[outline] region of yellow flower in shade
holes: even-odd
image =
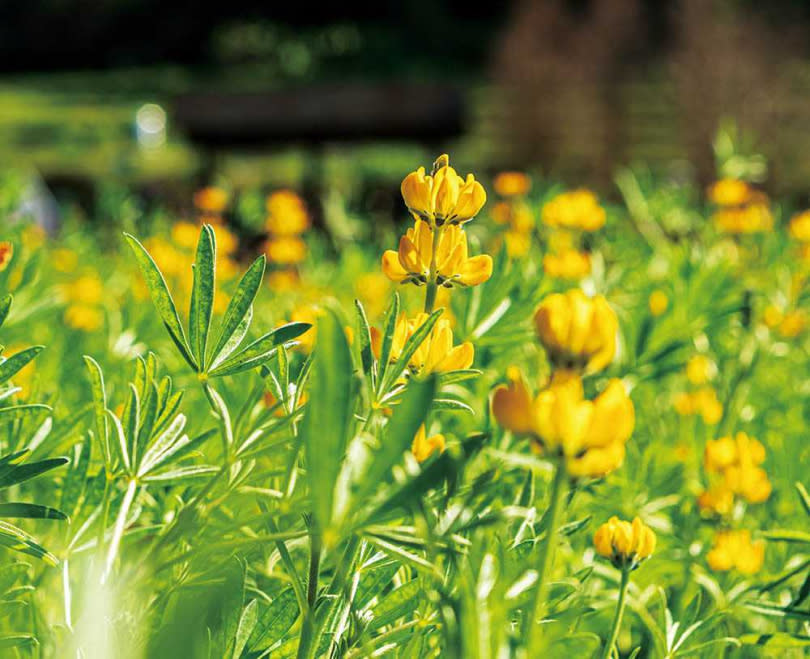
[[[279,190],[268,196],[266,202],[267,217],[265,223],[266,230],[276,236],[292,236],[304,233],[310,227],[310,218],[305,204],[302,198],[291,190]]]
[[[725,178],[717,181],[708,188],[707,194],[710,201],[719,206],[729,207],[730,206],[740,206],[749,202],[752,196],[753,190],[747,182],[741,180],[729,178]]]
[[[790,235],[795,239],[803,243],[810,242],[810,210],[806,210],[796,214],[790,219],[789,229]]]
[[[65,323],[70,327],[87,332],[94,331],[100,328],[103,323],[103,313],[99,308],[83,304],[72,304],[65,310]]]
[[[648,301],[648,306],[651,314],[657,317],[663,315],[668,308],[669,304],[668,296],[662,290],[655,290],[650,295]]]
[[[704,384],[716,374],[716,368],[713,362],[705,355],[698,354],[692,356],[688,361],[686,367],[686,372],[688,380],[693,384],[698,385]]]
[[[568,474],[575,477],[596,477],[603,476],[619,467],[624,459],[626,442],[632,433],[635,421],[634,407],[620,380],[611,380],[606,389],[592,401],[585,399],[580,376],[569,373],[564,377],[556,378],[548,388],[541,390],[533,400],[528,386],[516,368],[510,368],[507,375],[510,382],[495,389],[492,405],[493,414],[501,427],[520,435],[527,435],[543,453],[563,458]]]
[[[764,469],[760,466],[765,460],[765,448],[760,442],[743,432],[738,432],[733,438],[728,436],[708,441],[704,453],[704,468],[709,475],[718,474],[722,477],[724,485],[731,492],[741,496],[750,503],[761,503],[768,499],[773,489]]]
[[[270,289],[277,292],[288,292],[296,289],[300,283],[300,277],[296,270],[275,270],[267,275],[267,283]]]
[[[409,366],[413,372],[422,374],[437,373],[466,369],[472,365],[474,357],[474,349],[471,342],[465,342],[457,346],[453,346],[453,333],[448,319],[441,317],[436,323],[426,338],[409,360]],[[391,352],[392,359],[398,359],[407,341],[429,316],[424,313],[420,313],[410,320],[403,311],[397,321],[392,341]]]
[[[281,265],[294,265],[299,263],[306,258],[307,250],[306,243],[300,238],[296,236],[283,236],[267,240],[266,253],[269,262]]]
[[[185,249],[193,250],[196,247],[200,233],[200,226],[190,222],[180,221],[173,224],[171,231],[172,240],[174,244]]]
[[[560,193],[545,204],[542,211],[542,221],[549,226],[591,232],[599,229],[605,224],[606,216],[605,209],[599,205],[597,197],[590,191],[583,189]]]
[[[598,528],[593,539],[595,550],[601,556],[608,559],[618,568],[628,567],[634,569],[653,554],[656,546],[656,537],[654,532],[637,517],[631,522],[622,520],[614,516]]]
[[[734,569],[743,574],[748,575],[756,574],[762,567],[764,561],[765,545],[764,541],[752,541],[750,531],[746,530],[728,530],[717,532],[714,538],[713,545],[707,556],[709,567],[714,571],[722,572]]]
[[[7,241],[2,241],[0,244],[0,271],[7,269],[12,260],[14,251],[13,244]]]
[[[449,165],[449,158],[445,153],[434,162],[432,175],[427,175],[423,166],[407,175],[401,185],[401,191],[405,204],[415,217],[425,221],[432,227],[439,227],[445,224],[461,224],[474,218],[486,202],[486,193],[482,185],[470,173],[465,180]]]
[[[703,491],[698,498],[698,506],[702,511],[712,513],[723,516],[730,514],[732,510],[734,501],[734,494],[732,491],[721,484]]]
[[[218,215],[222,213],[227,207],[229,199],[229,195],[224,189],[217,187],[209,186],[196,191],[193,198],[195,207],[202,212],[207,214]]]
[[[445,437],[441,434],[436,434],[426,438],[426,431],[423,423],[419,428],[414,438],[411,449],[414,456],[419,463],[424,462],[435,453],[442,453],[445,449]]]
[[[590,274],[591,268],[590,256],[586,253],[571,249],[558,254],[552,253],[547,253],[543,258],[543,266],[545,274],[552,277],[570,280],[578,280],[583,278]]]
[[[496,193],[502,197],[524,196],[529,192],[531,185],[531,180],[529,176],[524,173],[516,171],[507,171],[497,174],[493,181],[493,186]]]
[[[584,368],[589,371],[598,371],[607,367],[615,356],[618,321],[615,313],[602,295],[590,299],[579,289],[572,289],[563,294],[552,294],[544,299],[535,313],[534,320],[537,336],[548,352],[551,360],[556,366],[564,368]]]
[[[491,278],[493,263],[489,255],[468,256],[467,236],[460,226],[448,226],[440,230],[435,258],[438,285],[450,288],[454,285],[475,286]],[[386,250],[382,258],[382,270],[388,278],[397,283],[413,282],[420,285],[428,282],[433,253],[433,231],[423,222],[417,221],[401,239],[398,251]]]

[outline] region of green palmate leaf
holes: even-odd
[[[57,458],[51,458],[35,462],[19,464],[20,465],[4,465],[0,470],[0,488],[4,488],[24,482],[65,464],[69,461],[67,457],[59,457]]]
[[[35,358],[44,348],[44,346],[35,346],[21,351],[6,359],[0,363],[0,384],[3,384],[9,380],[27,364]]]
[[[281,326],[269,332],[243,349],[210,372],[211,377],[220,377],[233,374],[261,366],[271,358],[280,346],[293,340],[311,328],[309,323],[293,322]]]
[[[10,502],[12,503],[0,503],[0,518],[7,518],[51,519],[66,520],[67,516],[59,510],[49,507],[35,504]]]
[[[179,318],[175,304],[162,274],[154,261],[142,244],[132,235],[125,233],[125,237],[132,249],[148,287],[154,304],[172,339],[176,345],[182,356],[193,369],[197,370],[198,366],[192,354]]]
[[[333,512],[334,490],[348,440],[353,403],[352,386],[352,364],[350,351],[342,325],[334,311],[328,310],[318,321],[318,341],[310,380],[310,399],[303,420],[301,430],[307,463],[307,470],[315,519],[321,530],[328,526]]]
[[[228,305],[221,323],[217,340],[210,356],[212,368],[214,368],[232,353],[243,339],[248,329],[252,315],[252,306],[264,276],[266,259],[264,254],[253,262],[240,281],[236,290]]]
[[[207,223],[202,227],[197,247],[195,262],[193,266],[193,281],[189,312],[189,342],[200,371],[205,371],[206,362],[206,347],[213,309],[215,286],[216,243],[213,230]]]
[[[401,402],[394,410],[393,416],[387,425],[380,445],[374,453],[368,472],[364,475],[358,496],[362,497],[370,492],[388,477],[392,467],[400,461],[403,455],[410,447],[419,428],[423,424],[436,392],[437,384],[437,376],[431,376],[424,380],[415,380],[410,382]]]
[[[13,299],[11,294],[7,294],[2,298],[0,300],[0,326],[1,328],[9,314]]]
[[[395,361],[387,367],[381,387],[381,392],[386,393],[402,374],[407,367],[411,358],[429,335],[444,310],[442,309],[437,309],[426,319],[420,327],[416,329],[412,335],[405,343],[400,354]]]
[[[395,293],[386,312],[385,321],[385,325],[382,339],[379,363],[380,367],[380,372],[378,376],[378,381],[381,385],[385,377],[390,364],[390,358],[396,324],[399,315],[400,307],[400,298],[398,293]]]
[[[253,650],[263,650],[272,647],[281,641],[295,622],[299,614],[299,609],[294,589],[288,588],[279,594],[262,613],[249,641],[249,647]]]
[[[84,359],[90,379],[96,435],[100,444],[106,465],[109,469],[112,459],[107,422],[106,407],[106,396],[104,385],[103,374],[99,365],[92,357],[85,355]]]
[[[0,546],[4,546],[11,550],[36,557],[52,565],[56,565],[59,561],[32,537],[17,527],[4,521],[0,521]]]

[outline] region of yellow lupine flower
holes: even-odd
[[[519,196],[524,196],[529,192],[531,185],[531,180],[529,176],[522,172],[516,171],[505,171],[500,173],[494,178],[493,183],[494,190],[498,195],[506,197]]]
[[[708,441],[704,453],[704,466],[708,474],[720,474],[723,478],[724,486],[732,492],[741,496],[750,503],[761,503],[768,499],[773,488],[764,469],[759,466],[765,461],[765,448],[760,442],[743,432],[738,432],[733,438],[728,436]]]
[[[454,285],[474,286],[486,281],[491,277],[493,264],[491,257],[485,254],[472,257],[468,256],[467,236],[460,226],[448,226],[440,230],[436,252],[437,283],[441,286],[450,287]],[[433,232],[427,224],[417,220],[414,226],[401,238],[398,251],[386,250],[382,258],[382,270],[388,278],[397,283],[413,282],[421,285],[428,282],[431,263],[433,258]]]
[[[103,323],[103,313],[99,308],[85,304],[71,304],[65,311],[65,323],[70,327],[87,332],[94,331],[100,328]]]
[[[576,280],[581,279],[590,274],[591,268],[590,256],[586,253],[571,249],[558,254],[552,253],[547,253],[543,258],[543,268],[546,275],[553,277],[570,280]]]
[[[765,544],[762,540],[752,542],[750,531],[746,530],[729,530],[716,532],[712,547],[707,556],[707,561],[711,569],[715,571],[728,571],[734,569],[743,574],[750,575],[756,574],[761,568],[764,562]]]
[[[689,358],[686,367],[686,372],[688,380],[693,384],[698,385],[705,383],[714,376],[716,372],[716,368],[714,364],[707,356],[700,354],[696,354]]]
[[[178,246],[190,250],[195,249],[199,238],[200,232],[199,226],[193,223],[184,221],[179,221],[172,224],[171,235],[173,243]]]
[[[310,353],[315,344],[317,336],[317,319],[324,314],[324,310],[315,305],[302,305],[295,308],[291,313],[290,318],[292,322],[302,322],[309,323],[312,327],[295,339],[298,344],[296,347],[303,352]]]
[[[229,198],[228,192],[219,187],[209,186],[196,191],[193,198],[195,207],[199,210],[205,213],[219,215],[227,208]]]
[[[87,305],[94,305],[100,303],[102,299],[104,290],[102,281],[98,276],[89,274],[78,278],[71,283],[64,286],[63,290],[67,299],[72,302]]]
[[[719,485],[703,491],[698,498],[698,505],[701,510],[722,515],[727,515],[732,511],[734,500],[734,493],[729,489],[723,485]]]
[[[438,158],[434,164],[432,175],[427,175],[423,166],[406,176],[401,185],[401,192],[406,205],[415,217],[425,221],[432,227],[440,227],[446,224],[461,224],[474,218],[486,202],[486,193],[482,185],[470,173],[465,180],[449,165],[449,157],[445,154]]]
[[[563,294],[552,294],[544,299],[535,313],[534,320],[537,336],[548,352],[553,363],[557,366],[565,368],[584,368],[589,371],[603,370],[612,362],[616,349],[616,336],[618,329],[618,321],[615,313],[602,295],[590,299],[579,289],[572,289]]]
[[[806,319],[804,313],[800,310],[793,310],[784,314],[778,327],[780,335],[785,338],[794,338],[800,334],[804,329],[806,325]]]
[[[524,233],[512,230],[508,230],[502,235],[506,246],[507,254],[512,258],[521,258],[527,255],[531,249],[532,239],[531,233]]]
[[[650,295],[648,301],[648,306],[651,314],[657,317],[663,315],[666,311],[669,305],[669,300],[667,294],[660,290],[655,290]]]
[[[795,239],[803,243],[810,242],[810,210],[806,210],[796,214],[790,219],[789,229],[790,235]]]
[[[599,203],[594,193],[586,189],[573,190],[575,191],[565,192],[557,195],[545,204],[542,211],[542,220],[547,226],[564,228],[590,232],[598,230],[604,225],[606,218],[605,210]]]
[[[605,475],[620,466],[624,459],[626,442],[632,433],[635,421],[634,407],[621,381],[613,379],[601,394],[592,401],[584,399],[582,381],[578,375],[572,374],[557,379],[533,399],[522,376],[513,368],[508,372],[509,384],[498,387],[494,393],[492,405],[493,414],[501,426],[519,435],[528,435],[542,452],[562,457],[569,475],[577,477],[596,477]]]
[[[471,342],[465,342],[457,346],[453,346],[453,333],[449,321],[442,317],[436,323],[426,338],[409,360],[409,367],[414,371],[422,374],[446,372],[456,370],[467,369],[472,365],[474,357],[474,349]],[[428,314],[420,313],[410,320],[403,311],[397,321],[392,341],[391,352],[392,359],[398,359],[407,341],[424,322],[428,318]]]
[[[423,423],[419,428],[414,438],[411,449],[414,456],[419,463],[424,462],[435,453],[442,453],[445,449],[446,440],[443,434],[435,434],[429,437],[426,436],[426,431]]]
[[[730,206],[739,206],[748,203],[751,198],[753,190],[747,182],[738,179],[726,178],[717,181],[708,188],[707,195],[711,202],[719,206],[729,207]]]
[[[13,257],[14,250],[13,243],[6,241],[2,241],[0,244],[0,272],[4,271],[9,265]]]
[[[296,236],[279,236],[271,239],[267,241],[266,250],[267,257],[269,262],[281,265],[293,265],[301,262],[306,258],[307,250],[306,243],[300,238]]]
[[[713,216],[713,220],[720,231],[733,234],[748,234],[772,230],[773,224],[773,217],[767,203],[763,201],[740,207],[721,208]]]
[[[265,223],[266,230],[276,236],[290,236],[304,233],[310,227],[310,218],[305,203],[299,195],[290,190],[279,190],[268,196],[266,200],[267,217]]]
[[[595,549],[599,555],[608,559],[618,568],[625,567],[635,568],[643,561],[652,555],[656,546],[656,537],[653,531],[637,517],[631,522],[622,520],[614,516],[598,528],[593,539]]]

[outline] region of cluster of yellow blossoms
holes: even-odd
[[[453,333],[448,319],[441,317],[436,323],[426,338],[413,354],[408,363],[411,373],[425,375],[432,373],[441,373],[468,368],[472,365],[474,357],[474,348],[470,341],[453,347]],[[410,319],[402,312],[396,323],[391,346],[391,358],[395,360],[399,358],[406,343],[413,334],[428,318],[428,314],[420,313]]]
[[[715,224],[720,231],[731,234],[748,234],[767,231],[773,227],[773,218],[768,197],[762,192],[754,188],[744,181],[736,179],[721,179],[709,187],[708,196],[711,202],[718,207],[712,218]]]
[[[222,222],[223,215],[227,209],[230,199],[229,193],[225,189],[214,186],[210,186],[199,189],[195,192],[193,198],[193,202],[199,216],[198,219],[200,224],[207,223],[216,225]]]
[[[656,546],[656,537],[653,531],[637,517],[631,522],[625,521],[614,516],[598,528],[593,539],[595,550],[601,556],[608,559],[618,568],[624,568],[635,569],[642,562],[653,554]]]
[[[716,375],[716,366],[709,358],[702,354],[692,356],[687,363],[686,370],[687,380],[697,388],[690,391],[679,392],[675,397],[674,405],[677,412],[682,416],[700,415],[706,425],[716,425],[723,417],[723,407],[719,400],[715,389],[707,383]]]
[[[563,294],[552,294],[542,302],[535,314],[535,325],[538,338],[546,349],[556,370],[548,386],[532,397],[529,387],[517,368],[511,368],[507,374],[509,384],[497,387],[493,399],[493,413],[501,426],[517,434],[530,437],[535,448],[552,457],[558,458],[571,477],[596,477],[603,476],[619,467],[624,459],[626,442],[632,433],[635,421],[633,405],[620,379],[611,380],[605,390],[593,400],[585,400],[581,372],[601,370],[608,366],[614,356],[618,324],[615,314],[603,297],[587,298],[581,290],[575,289]]]
[[[266,210],[265,229],[268,234],[265,250],[269,263],[275,266],[268,279],[269,285],[276,290],[284,290],[294,287],[298,281],[297,265],[305,259],[307,254],[307,246],[301,236],[310,228],[310,217],[305,203],[301,197],[291,190],[279,190],[269,195],[266,200]]]
[[[600,205],[597,198],[590,190],[578,189],[557,195],[544,205],[542,212],[542,222],[553,230],[549,240],[550,251],[545,255],[543,261],[544,271],[550,276],[572,280],[581,279],[589,274],[591,270],[590,255],[576,245],[582,233],[594,232],[603,227],[606,219],[605,209]]]
[[[84,274],[62,287],[63,298],[68,302],[64,317],[65,323],[70,327],[87,332],[95,331],[101,327],[104,321],[103,302],[104,287],[100,278],[95,274]]]
[[[765,552],[765,544],[763,540],[752,541],[750,531],[746,530],[725,530],[717,533],[714,539],[713,545],[707,555],[707,561],[711,569],[719,572],[728,571],[734,569],[743,574],[750,575],[757,573],[763,565]]]
[[[506,228],[502,236],[508,253],[513,258],[525,257],[531,246],[532,236],[535,226],[535,218],[525,199],[531,187],[531,180],[525,173],[513,171],[500,172],[493,180],[493,186],[496,192],[502,199],[495,204],[492,210],[492,217],[495,223]]]
[[[732,508],[734,495],[738,495],[750,503],[761,503],[769,498],[772,488],[766,472],[760,465],[764,462],[766,456],[764,447],[760,442],[743,432],[738,432],[735,437],[728,436],[708,441],[704,454],[704,467],[707,475],[716,482],[699,497],[699,504],[702,509],[722,514],[728,514]]]

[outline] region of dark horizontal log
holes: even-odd
[[[173,117],[180,127],[193,141],[203,144],[264,144],[276,142],[312,142],[377,139],[408,140],[439,140],[460,135],[463,121],[463,100],[459,90],[439,85],[396,84],[386,85],[356,84],[336,84],[281,90],[263,93],[193,93],[177,96],[173,102]]]

